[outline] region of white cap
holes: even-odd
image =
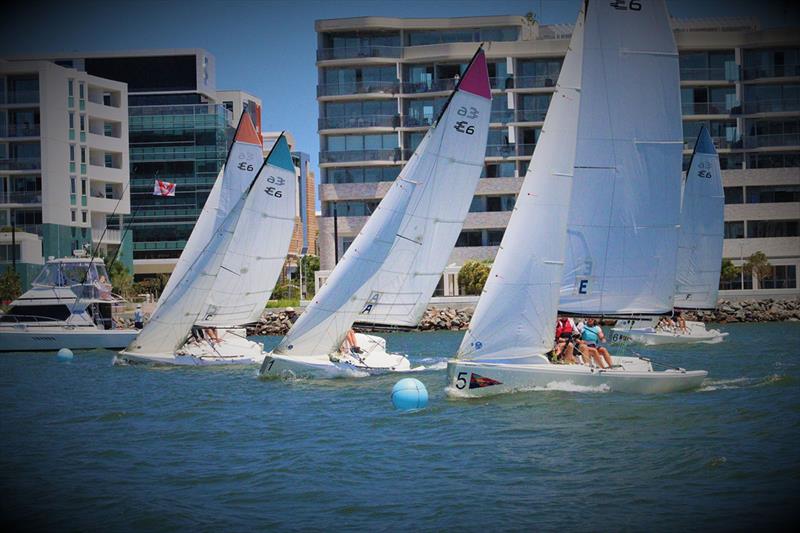
[[[292,308],[294,307],[287,307],[285,310],[285,312],[292,312],[292,313],[296,311]]]

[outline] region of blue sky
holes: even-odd
[[[316,101],[317,70],[315,65],[316,45],[314,20],[372,15],[403,17],[439,17],[523,14],[532,11],[542,23],[572,23],[577,13],[580,0],[391,0],[360,0],[326,1],[311,0],[237,1],[206,0],[194,1],[90,1],[50,2],[13,0],[12,6],[5,6],[0,21],[0,56],[67,51],[96,51],[133,49],[198,47],[207,49],[216,56],[218,89],[242,89],[263,98],[264,128],[268,130],[290,130],[295,136],[299,149],[310,154],[316,173],[319,147],[316,130],[318,109]],[[800,10],[794,0],[667,0],[671,14],[680,18],[759,15],[764,26],[797,26]]]

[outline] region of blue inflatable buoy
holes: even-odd
[[[70,349],[66,348],[60,348],[57,353],[57,361],[71,361],[74,357],[73,353]]]
[[[393,387],[391,397],[393,405],[397,410],[406,411],[422,409],[426,407],[428,402],[428,393],[424,384],[418,380],[413,378],[404,378],[397,382]]]

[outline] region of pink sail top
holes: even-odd
[[[488,70],[484,51],[480,50],[469,68],[464,74],[459,86],[459,90],[465,91],[491,100],[491,91],[489,81]]]

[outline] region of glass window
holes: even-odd
[[[797,282],[796,265],[773,265],[771,275],[767,276],[760,280],[760,288],[767,289],[792,289],[797,288]]]
[[[86,195],[87,193],[87,180],[83,179],[81,181],[81,193],[82,195]]]
[[[81,213],[82,223],[87,223],[88,218],[87,211],[82,211]]]
[[[465,230],[460,233],[455,246],[458,247],[466,247],[483,246],[483,236],[481,230]]]
[[[74,81],[71,79],[69,79],[68,82],[68,96],[71,97],[74,95],[73,88]]]
[[[327,146],[329,151],[345,151],[345,136],[327,136]]]
[[[800,185],[772,185],[768,186],[747,186],[747,203],[773,203],[796,202],[800,202]]]
[[[747,238],[754,238],[794,237],[800,236],[798,229],[800,227],[800,220],[751,220],[747,222]]]
[[[724,224],[724,239],[739,239],[744,238],[744,221],[726,221]]]
[[[74,222],[76,221],[76,212],[75,210],[71,210],[71,221]]]
[[[74,113],[70,113],[68,114],[69,122],[69,129],[74,129]]]
[[[79,82],[79,98],[82,99],[84,98],[84,84],[81,82]]]
[[[73,175],[71,178],[70,176],[70,193],[72,194],[76,194],[76,179]]]
[[[769,152],[765,153],[750,153],[748,156],[748,168],[784,168],[800,166],[800,153],[796,152],[780,153]]]
[[[85,115],[80,115],[80,131],[85,131]]]
[[[725,204],[740,204],[744,203],[743,194],[743,187],[724,187]]]
[[[75,161],[75,146],[73,145],[69,145],[69,151],[70,161],[73,162]]]
[[[81,157],[81,163],[86,163],[86,149],[85,147],[81,147],[80,149]]]

